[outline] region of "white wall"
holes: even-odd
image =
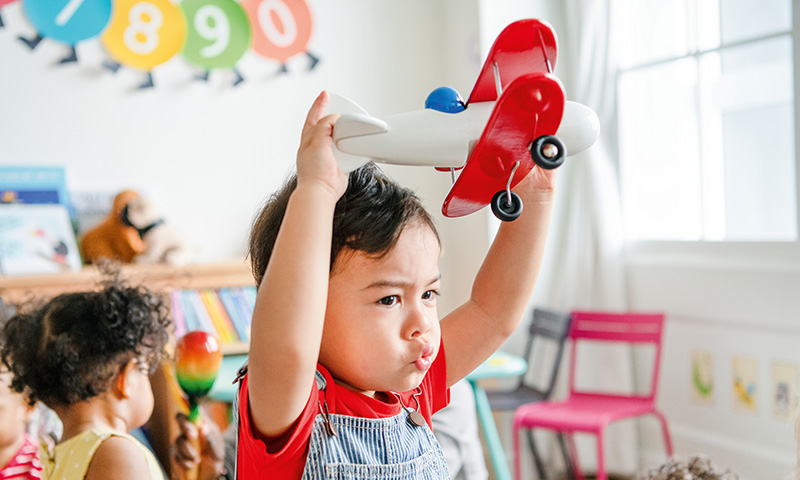
[[[322,60],[314,71],[306,72],[307,59],[301,56],[290,60],[288,75],[276,76],[277,64],[248,52],[239,67],[247,80],[237,88],[229,87],[232,73],[212,73],[210,84],[190,80],[195,71],[177,57],[154,70],[156,88],[144,92],[135,88],[143,79],[142,73],[123,69],[114,76],[99,65],[107,58],[96,38],[78,45],[79,64],[58,67],[57,60],[66,55],[66,47],[46,39],[31,53],[15,37],[33,34],[33,29],[23,15],[20,1],[3,7],[6,28],[0,30],[0,162],[9,165],[66,165],[69,188],[74,192],[115,192],[124,188],[136,188],[156,198],[167,216],[199,249],[197,262],[242,259],[250,222],[258,206],[292,168],[303,117],[317,93],[323,89],[345,95],[377,115],[421,108],[428,92],[446,81],[460,80],[464,89],[471,87],[464,71],[477,70],[476,9],[471,1],[456,10],[448,2],[340,0],[310,1],[315,28],[308,49]],[[437,211],[450,182],[449,176],[429,169],[397,172],[400,180],[420,190],[431,210]]]
[[[690,454],[705,453],[717,462],[738,471],[743,480],[784,479],[791,472],[796,460],[797,445],[794,436],[794,420],[780,419],[773,414],[772,383],[772,362],[800,365],[800,330],[797,320],[800,315],[800,265],[795,255],[782,262],[758,260],[759,252],[745,245],[739,245],[740,255],[723,259],[713,259],[710,253],[699,259],[694,253],[685,251],[669,257],[639,252],[631,252],[628,268],[628,282],[632,310],[665,311],[668,317],[658,402],[669,420],[677,453],[684,458]],[[734,356],[752,357],[758,364],[757,412],[741,413],[734,410],[732,361]],[[715,394],[714,403],[709,405],[693,401],[691,357],[695,351],[707,352],[713,359]],[[647,439],[645,460],[652,464],[663,457],[663,448],[657,438],[657,431],[653,422],[647,425],[643,438]]]

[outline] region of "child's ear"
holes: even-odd
[[[33,414],[36,408],[36,404],[31,405],[27,399],[28,398],[23,398],[24,416],[24,420],[27,425],[33,419]]]
[[[131,359],[122,367],[116,379],[116,389],[123,398],[130,398],[134,391],[133,384],[133,375],[135,374],[134,370],[138,367],[138,363],[135,359]]]

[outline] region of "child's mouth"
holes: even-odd
[[[433,361],[433,357],[434,349],[431,344],[424,344],[419,356],[414,363],[417,368],[421,371],[427,371],[430,367]]]

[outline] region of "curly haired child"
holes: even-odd
[[[445,460],[430,428],[432,414],[448,403],[448,388],[487,359],[515,329],[524,315],[540,267],[554,195],[555,171],[536,168],[514,188],[526,205],[519,220],[502,224],[474,282],[470,299],[440,321],[436,312],[441,280],[438,264],[441,246],[434,222],[414,193],[392,181],[370,163],[348,175],[339,170],[333,155],[332,136],[336,115],[322,116],[329,97],[323,91],[308,112],[297,157],[297,174],[266,203],[253,225],[249,253],[258,290],[254,312],[248,370],[241,379],[238,409],[238,479],[392,478],[397,479],[448,479]]]
[[[738,480],[738,475],[729,469],[722,471],[705,456],[693,456],[686,462],[673,459],[657,468],[649,470],[646,475],[639,476],[639,480]]]
[[[102,478],[163,480],[163,475],[156,459],[143,445],[126,433],[144,424],[152,413],[153,397],[149,377],[150,370],[158,365],[168,339],[168,310],[161,298],[145,288],[128,286],[116,276],[105,282],[100,291],[61,294],[30,313],[18,313],[6,322],[2,329],[0,355],[13,374],[11,388],[19,392],[25,391],[31,403],[39,400],[56,412],[63,424],[63,436],[54,448],[41,450],[45,478],[94,480]]]

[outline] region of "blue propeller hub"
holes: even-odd
[[[428,96],[425,102],[425,108],[447,113],[459,113],[465,110],[466,106],[464,101],[460,94],[454,89],[450,87],[439,87],[432,91]]]

